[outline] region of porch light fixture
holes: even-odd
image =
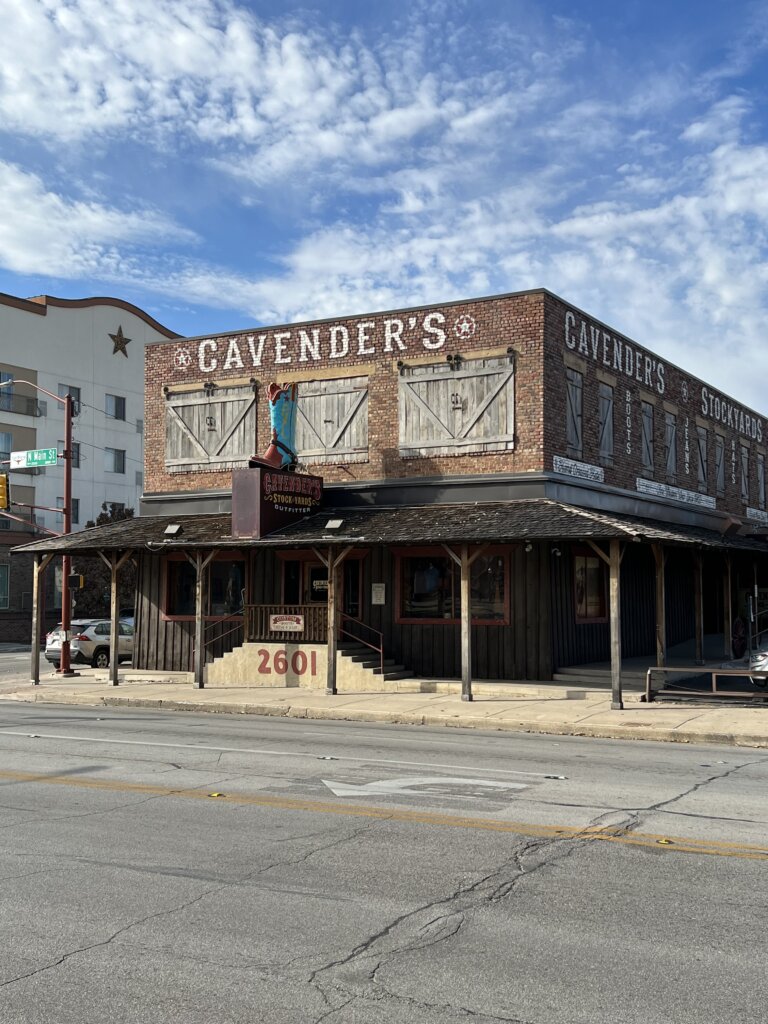
[[[526,553],[530,553],[533,549],[533,545],[530,541],[526,541],[524,548],[524,549]]]
[[[175,537],[180,533],[182,528],[180,524],[172,524],[167,525],[163,533],[167,536]]]
[[[556,557],[561,557],[562,551],[556,546],[552,548],[552,554]]]

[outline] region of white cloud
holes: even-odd
[[[178,227],[156,211],[124,212],[105,204],[70,199],[46,189],[41,179],[8,162],[0,161],[0,222],[3,226],[0,236],[0,263],[20,274],[46,274],[73,279],[95,273],[111,280],[119,276],[121,267],[130,270],[130,260],[119,252],[121,247],[167,244],[170,240],[190,244],[195,241],[194,233]]]

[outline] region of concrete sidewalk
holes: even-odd
[[[184,673],[177,680],[152,678],[149,673],[122,672],[119,687],[110,686],[105,672],[86,668],[76,677],[65,681],[51,673],[42,675],[40,686],[33,686],[25,679],[8,679],[0,685],[0,701],[35,702],[119,707],[124,706],[300,718],[437,726],[607,738],[638,739],[687,743],[720,743],[751,747],[768,747],[768,704],[744,706],[704,703],[669,704],[642,704],[638,692],[625,694],[625,711],[610,710],[610,694],[601,689],[567,690],[558,685],[518,686],[511,684],[500,687],[477,684],[477,695],[472,702],[462,702],[458,693],[341,693],[332,697],[321,691],[293,688],[229,687],[194,689]]]

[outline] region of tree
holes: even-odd
[[[72,573],[84,575],[84,587],[73,593],[75,613],[78,618],[93,617],[108,617],[110,613],[110,598],[111,578],[110,569],[100,557],[80,556],[73,556],[72,565]],[[136,584],[136,566],[130,558],[120,569],[118,575],[118,602],[121,609],[134,608]],[[86,528],[107,525],[134,517],[134,509],[125,508],[118,504],[104,502],[97,518],[86,523]]]

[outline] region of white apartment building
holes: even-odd
[[[136,306],[115,298],[59,299],[47,296],[23,299],[0,293],[0,462],[9,462],[11,453],[55,447],[61,454],[64,442],[64,406],[38,389],[63,397],[67,392],[73,397],[72,528],[75,532],[99,514],[105,501],[138,509],[143,483],[144,344],[177,336]],[[10,472],[12,515],[27,521],[25,525],[0,514],[0,641],[28,642],[31,620],[31,562],[22,556],[10,556],[10,548],[33,537],[32,523],[59,532],[64,526],[60,509],[64,500],[64,464],[61,458],[55,467],[28,469],[1,468]],[[54,585],[55,571],[47,572],[47,619],[56,618],[61,593]]]

